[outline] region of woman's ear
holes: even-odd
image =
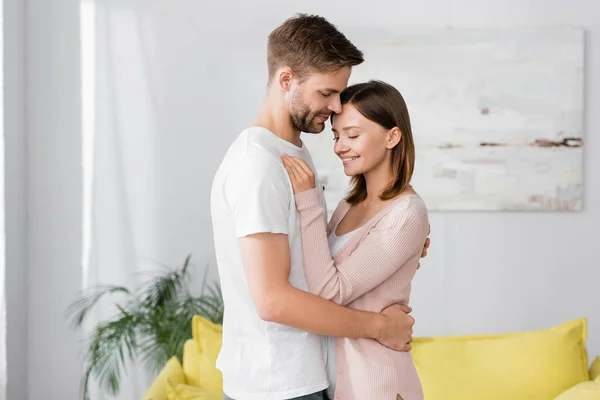
[[[387,149],[393,149],[400,142],[402,138],[402,134],[399,128],[395,127],[388,131],[386,141],[386,145]]]

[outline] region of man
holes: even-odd
[[[391,348],[401,351],[409,351],[414,319],[408,315],[409,307],[393,306],[378,314],[344,308],[308,292],[303,263],[300,224],[289,179],[279,157],[283,152],[302,158],[315,170],[310,155],[300,139],[301,132],[320,133],[330,115],[341,111],[339,94],[347,85],[352,67],[363,62],[363,55],[344,35],[322,17],[299,15],[289,19],[271,33],[268,42],[268,59],[269,81],[267,92],[255,123],[239,135],[227,152],[214,178],[211,196],[211,209],[216,253],[225,307],[222,347],[217,364],[223,375],[225,398],[239,400],[323,399],[328,383],[325,366],[326,358],[323,335],[343,337],[374,339]]]

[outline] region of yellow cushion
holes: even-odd
[[[592,380],[580,383],[569,389],[554,399],[556,400],[596,400],[600,399],[600,377],[595,380]]]
[[[450,337],[416,338],[413,342],[412,356],[423,386],[426,400],[454,400],[475,399],[498,400],[543,400],[552,399],[573,386],[589,379],[586,348],[587,321],[583,318],[568,322],[553,328],[524,332],[494,335],[457,336]]]
[[[599,356],[595,358],[590,367],[590,379],[594,380],[600,378],[600,356]]]
[[[223,400],[223,395],[218,395],[205,389],[183,384],[179,384],[175,385],[168,382],[166,389],[167,396],[167,400]]]
[[[216,367],[216,362],[222,343],[222,326],[214,323],[200,316],[196,315],[193,319],[192,324],[192,330],[193,340],[188,340],[184,346],[184,350],[183,369],[187,384],[205,389],[222,396],[223,392],[222,374]]]
[[[185,379],[182,367],[177,357],[172,357],[161,371],[142,399],[143,400],[167,400],[166,390],[167,384],[167,380],[173,384],[180,384],[185,383]]]

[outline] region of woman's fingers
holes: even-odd
[[[292,166],[289,161],[289,157],[285,155],[283,155],[282,158],[283,163],[286,170],[292,181],[293,182],[297,180],[295,172],[295,170]]]
[[[303,174],[302,170],[298,167],[296,162],[294,161],[293,157],[289,157],[288,155],[287,159],[289,167],[294,171],[295,176],[298,181],[301,181],[303,178]]]
[[[306,179],[306,175],[303,170],[296,158],[297,157],[288,157],[288,160],[291,166],[294,170],[298,176],[299,178]]]
[[[297,167],[300,169],[310,178],[314,177],[314,173],[313,172],[304,160],[300,158],[294,157],[293,159]]]
[[[309,190],[315,187],[315,179],[314,174],[306,164],[303,159],[283,154],[282,158],[284,165],[290,176],[294,193],[297,193]]]

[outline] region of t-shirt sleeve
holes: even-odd
[[[290,211],[291,191],[287,174],[280,163],[270,155],[247,155],[231,172],[227,179],[226,186],[226,196],[234,222],[236,234],[238,238],[257,233],[275,233],[288,234],[288,219]]]

